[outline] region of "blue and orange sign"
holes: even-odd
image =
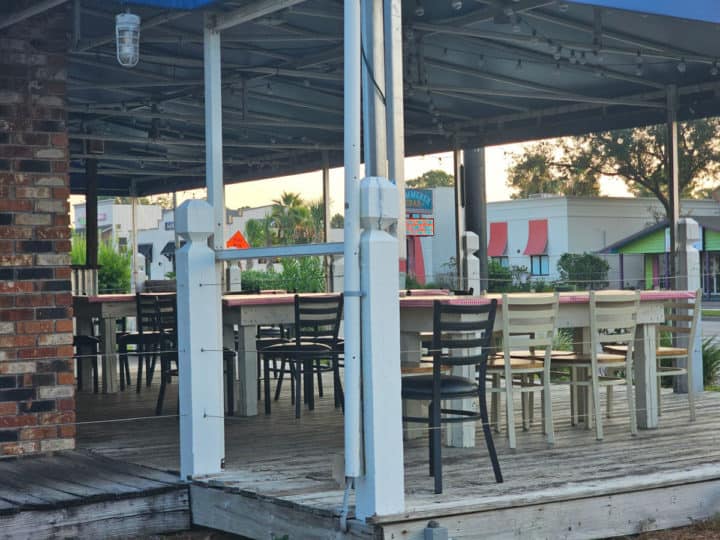
[[[434,218],[406,218],[406,236],[434,236]]]
[[[433,212],[433,194],[431,189],[416,189],[410,188],[405,190],[405,199],[406,213],[413,214],[428,214]]]

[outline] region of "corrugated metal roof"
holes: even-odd
[[[600,0],[572,0],[577,3],[588,4],[604,7],[614,8],[675,17],[679,18],[692,19],[709,22],[720,22],[720,2],[715,0]]]
[[[403,12],[406,154],[413,155],[513,142],[665,122],[666,89],[671,83],[679,87],[679,119],[684,120],[720,114],[720,79],[713,65],[720,56],[717,24],[601,8],[599,41],[595,39],[597,13],[592,5],[539,0],[517,2],[465,1],[459,11],[446,2],[423,0],[424,10],[419,16],[415,2],[404,2]],[[205,186],[203,83],[203,18],[198,11],[167,10],[168,5],[198,5],[208,0],[141,0],[132,7],[142,18],[140,62],[133,70],[120,67],[115,59],[114,18],[120,8],[117,2],[83,0],[80,43],[71,51],[68,72],[68,124],[71,141],[71,182],[73,194],[85,192],[84,160],[97,155],[101,195],[128,195],[134,187],[138,196]],[[225,182],[230,183],[318,170],[325,154],[331,166],[342,165],[343,101],[343,9],[337,0],[309,0],[223,31],[222,39]],[[241,0],[222,0],[209,6],[220,16],[248,5]]]

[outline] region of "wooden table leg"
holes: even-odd
[[[236,395],[235,414],[241,416],[254,416],[258,414],[257,405],[258,396],[257,389],[257,380],[258,376],[257,367],[256,334],[256,326],[241,326],[239,328],[238,359],[238,381]],[[226,324],[223,331],[225,346],[228,346],[228,336],[233,336],[233,325]]]
[[[116,350],[116,326],[115,317],[110,318],[103,318],[101,326],[102,358],[102,379],[103,393],[117,393],[119,386],[119,370],[118,356]]]
[[[645,429],[658,428],[658,403],[657,394],[659,390],[658,386],[656,354],[656,327],[651,324],[642,324],[637,327],[634,358],[635,384],[635,393],[638,427]]]
[[[83,393],[93,393],[92,362],[92,358],[85,358],[80,364],[81,373],[78,374],[83,382]],[[88,317],[78,317],[76,320],[76,335],[85,335],[89,336],[93,335],[92,319]],[[89,350],[78,349],[78,354],[88,354]]]

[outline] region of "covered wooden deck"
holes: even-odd
[[[698,422],[689,423],[686,396],[665,393],[660,428],[630,436],[625,415],[624,394],[616,391],[615,416],[607,422],[605,441],[596,442],[592,431],[570,426],[567,390],[561,387],[554,396],[557,444],[548,449],[537,421],[528,433],[518,433],[518,450],[511,453],[502,435],[495,437],[506,483],[495,485],[484,447],[472,449],[445,448],[443,454],[445,493],[436,496],[427,473],[427,441],[425,437],[405,442],[406,513],[381,518],[366,525],[351,522],[349,537],[388,538],[423,538],[423,530],[431,519],[448,529],[451,538],[504,537],[543,538],[598,538],[678,526],[716,514],[720,503],[720,394],[707,392],[698,399]],[[312,412],[304,410],[302,418],[296,421],[287,395],[282,397],[270,416],[226,419],[226,472],[196,481],[190,488],[194,523],[254,537],[325,538],[343,537],[338,528],[344,492],[334,478],[333,469],[342,471],[343,415],[332,407],[332,395],[326,395]],[[80,395],[79,422],[127,419],[123,421],[80,424],[79,446],[110,457],[167,471],[179,470],[178,418],[152,416],[156,391],[146,388],[139,395],[132,391],[114,395]],[[166,403],[175,404],[177,388],[174,384]],[[171,404],[165,411],[175,413]]]

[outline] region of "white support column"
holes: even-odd
[[[205,110],[206,173],[207,201],[213,208],[213,245],[216,250],[224,249],[225,202],[224,197],[223,166],[222,101],[221,48],[221,33],[211,27],[212,21],[206,16],[204,32],[204,76]]]
[[[397,280],[389,278],[397,274],[397,239],[385,231],[397,220],[397,188],[385,178],[364,178],[361,187],[361,222],[364,230],[361,237],[362,326],[363,424],[365,469],[364,474],[356,482],[356,514],[359,519],[402,512],[404,508],[404,473],[402,427],[400,357],[400,318]]]
[[[397,186],[399,197],[399,205],[398,218],[395,234],[398,240],[400,277],[399,286],[404,289],[407,267],[407,256],[405,210],[405,179],[404,162],[405,156],[404,133],[404,101],[403,72],[402,5],[401,0],[384,0],[385,54],[386,104],[387,137],[388,149],[388,172],[390,181]]]
[[[177,295],[180,427],[180,460],[181,478],[186,479],[199,475],[218,473],[223,468],[224,454],[224,416],[221,300],[217,288],[207,283],[208,277],[213,275],[216,267],[214,251],[207,246],[207,239],[213,232],[213,208],[204,201],[198,200],[187,200],[179,207],[175,219],[177,233],[186,240],[186,244],[176,252],[177,262]]]
[[[698,223],[690,218],[681,218],[678,223],[676,270],[676,285],[678,289],[691,291],[695,291],[701,288],[700,251],[701,247],[700,228]],[[703,392],[702,333],[702,316],[698,321],[699,328],[696,330],[695,341],[692,345],[687,342],[689,336],[677,336],[681,338],[676,346],[693,348],[693,362],[691,367],[693,378],[693,389],[695,393]],[[674,377],[674,387],[676,392],[686,393],[688,389],[686,376]],[[686,360],[679,360],[680,365]]]
[[[344,252],[341,271],[335,273],[344,275],[343,286],[345,297],[344,303],[345,359],[345,423],[344,430],[345,452],[345,477],[356,478],[362,474],[361,449],[361,403],[360,262],[360,187],[361,121],[361,17],[360,0],[344,0],[344,171],[345,177]]]
[[[481,276],[480,272],[481,262],[475,254],[480,248],[480,241],[478,235],[471,231],[465,231],[462,236],[462,246],[464,254],[463,265],[463,275],[466,275],[467,284],[465,288],[472,288],[474,296],[482,294]]]

